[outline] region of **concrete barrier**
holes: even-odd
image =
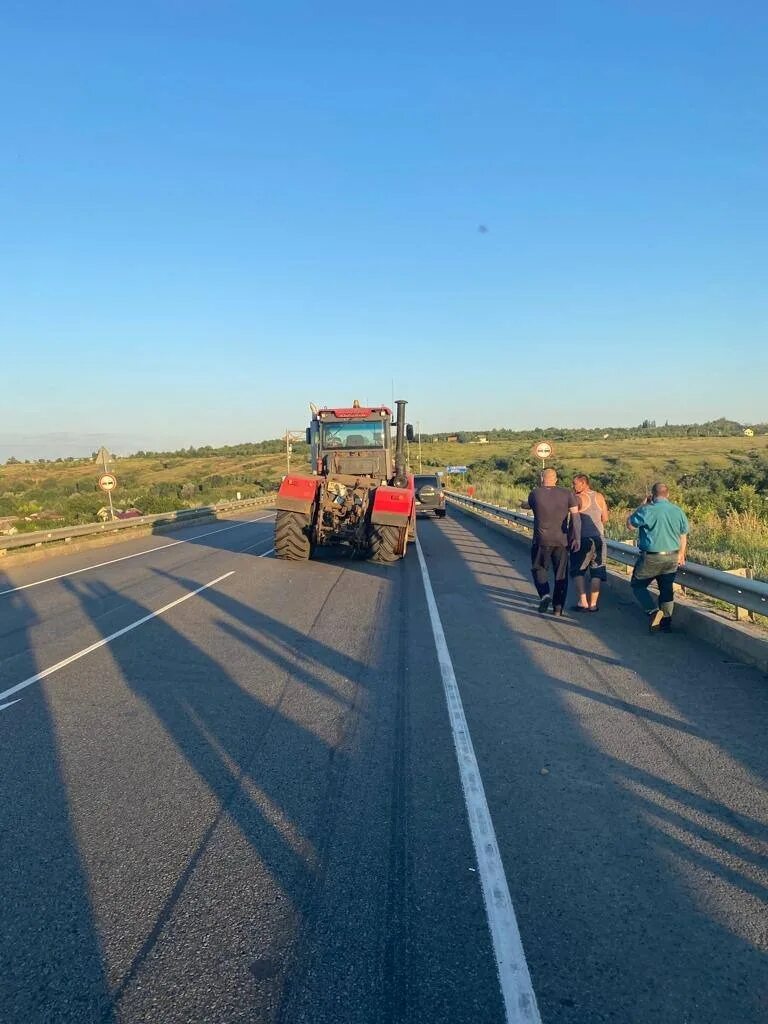
[[[6,538],[0,536],[0,565],[8,557],[8,564],[18,565],[41,560],[56,554],[71,554],[86,549],[107,546],[119,541],[150,534],[161,533],[218,520],[224,516],[254,508],[267,508],[274,502],[275,494],[253,499],[245,499],[171,513],[166,513],[101,524],[94,524],[51,531],[38,531]]]

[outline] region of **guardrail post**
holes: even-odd
[[[755,621],[755,613],[739,605],[734,605],[735,614],[737,621]],[[736,569],[725,570],[728,574],[737,576],[748,579],[754,579],[754,574],[752,568],[734,568]]]

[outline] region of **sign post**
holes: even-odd
[[[102,490],[106,492],[109,500],[110,516],[111,520],[115,520],[114,511],[111,493],[117,485],[116,477],[110,473],[104,473],[99,479],[98,485]]]
[[[103,473],[99,480],[98,485],[102,490],[107,492],[109,503],[110,515],[110,519],[114,520],[115,518],[111,492],[117,485],[116,477],[111,473],[110,468],[112,457],[105,447],[101,446],[95,457],[94,462],[102,462]]]
[[[546,460],[554,455],[554,447],[549,441],[543,440],[533,445],[531,452],[534,457],[541,460],[542,465],[542,469],[544,469],[546,464]]]
[[[302,432],[297,430],[286,429],[284,437],[286,445],[286,461],[287,473],[290,473],[290,467],[291,457],[293,450],[293,443],[301,440],[304,436]]]

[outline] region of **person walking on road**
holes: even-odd
[[[585,474],[577,474],[573,479],[573,490],[579,500],[579,507],[581,534],[581,546],[570,554],[570,573],[577,594],[577,602],[572,609],[578,612],[597,612],[601,583],[606,581],[607,577],[604,526],[608,519],[608,508],[603,494],[591,488],[589,477]],[[590,576],[589,595],[586,589],[586,576],[588,572]]]
[[[649,630],[653,632],[670,630],[674,606],[674,593],[673,586],[677,569],[684,564],[689,528],[687,517],[681,508],[670,501],[668,487],[662,483],[655,483],[649,498],[628,517],[626,525],[639,531],[638,545],[640,553],[634,568],[631,583],[633,594],[648,616]],[[659,588],[658,604],[647,588],[654,579]]]
[[[532,509],[534,516],[533,540],[531,552],[532,574],[539,598],[539,612],[546,612],[552,603],[554,615],[563,615],[568,583],[568,560],[569,546],[574,550],[579,550],[581,544],[580,521],[578,499],[572,491],[557,485],[557,475],[554,469],[545,469],[541,475],[541,485],[531,491],[523,506]],[[551,566],[554,571],[554,592],[550,596],[549,571]]]

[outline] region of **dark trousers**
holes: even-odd
[[[652,552],[645,552],[640,555],[635,565],[631,581],[633,595],[644,610],[649,613],[660,607],[666,617],[672,616],[674,605],[674,591],[673,586],[677,570],[677,552],[661,554]],[[659,588],[658,606],[647,588],[655,579]]]
[[[531,551],[532,574],[539,597],[544,597],[550,593],[549,575],[550,566],[554,572],[555,581],[553,597],[553,606],[558,607],[563,607],[566,599],[568,580],[569,552],[567,545],[547,545],[534,542]]]

